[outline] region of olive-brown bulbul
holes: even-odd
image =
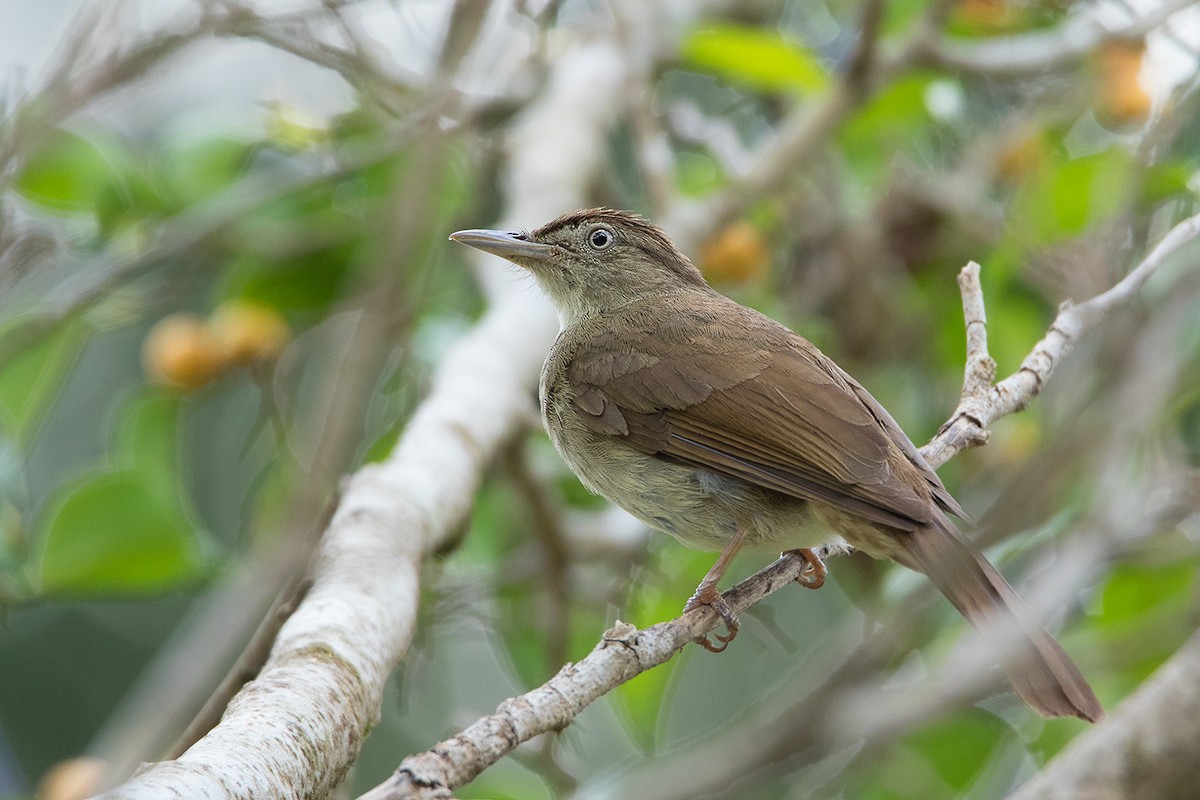
[[[558,309],[563,325],[540,376],[544,424],[562,457],[588,488],[612,500],[651,526],[671,534],[688,546],[722,553],[685,608],[709,604],[724,618],[728,631],[718,648],[705,637],[699,643],[718,651],[737,634],[738,622],[716,586],[738,549],[797,550],[809,561],[801,579],[812,587],[823,582],[825,567],[810,548],[840,540],[877,558],[890,558],[927,576],[968,620],[985,631],[1015,630],[1021,644],[1005,658],[1006,671],[1019,696],[1045,716],[1073,715],[1094,722],[1104,713],[1087,682],[1053,637],[1036,622],[1009,584],[947,516],[967,516],[889,413],[858,383],[808,341],[774,321],[715,292],[660,229],[632,213],[597,208],[566,214],[531,233],[465,229],[449,238],[502,257],[530,271]]]

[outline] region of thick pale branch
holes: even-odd
[[[387,675],[411,640],[418,597],[418,568],[424,556],[448,538],[471,506],[481,473],[494,452],[522,424],[528,399],[528,376],[534,374],[543,353],[528,334],[529,303],[516,300],[498,305],[445,359],[429,396],[410,423],[398,447],[386,461],[356,473],[324,538],[312,589],[282,629],[264,670],[233,700],[221,723],[176,761],[154,764],[107,797],[185,797],[312,796],[329,793],[356,757],[361,740],[377,715]]]
[[[546,299],[509,280],[489,280],[484,286],[493,304],[486,316],[442,361],[430,392],[410,421],[397,448],[385,462],[364,468],[352,478],[324,539],[312,589],[283,629],[261,674],[234,698],[221,723],[177,760],[152,765],[109,797],[298,797],[327,795],[346,773],[378,711],[385,679],[411,642],[418,604],[419,568],[425,557],[452,536],[470,507],[484,469],[504,444],[527,421],[533,383],[557,325]],[[596,43],[566,49],[555,64],[544,94],[515,126],[510,143],[510,214],[521,219],[545,219],[578,204],[604,153],[602,142],[609,113],[620,106],[620,61],[610,44]],[[494,277],[501,273],[498,264],[486,265]]]

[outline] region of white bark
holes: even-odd
[[[528,418],[539,368],[558,325],[549,303],[526,283],[502,276],[503,262],[485,255],[479,269],[493,306],[441,363],[431,389],[387,461],[361,469],[351,480],[323,540],[313,587],[285,625],[261,674],[234,698],[220,724],[176,761],[153,764],[104,798],[218,798],[323,796],[335,788],[357,756],[363,736],[378,716],[384,683],[413,638],[422,559],[451,536],[470,509],[483,472],[500,447]],[[581,204],[588,184],[605,155],[606,126],[622,103],[622,59],[611,40],[566,48],[552,68],[544,95],[529,107],[510,135],[508,221],[537,225]]]
[[[282,629],[262,673],[235,697],[220,724],[176,761],[152,765],[105,797],[301,797],[327,794],[339,782],[357,755],[362,738],[377,716],[386,678],[411,641],[418,599],[420,563],[426,554],[450,537],[470,508],[482,473],[494,453],[527,416],[531,380],[541,361],[549,330],[548,311],[526,296],[517,294],[498,303],[448,355],[436,375],[431,392],[412,419],[395,451],[384,462],[364,468],[349,481],[343,500],[324,537],[311,591]]]

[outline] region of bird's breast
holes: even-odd
[[[688,546],[713,552],[723,549],[740,525],[750,528],[747,548],[772,551],[815,546],[831,540],[828,529],[819,524],[809,503],[748,484],[738,478],[668,460],[637,449],[623,441],[623,437],[600,433],[583,423],[574,407],[563,369],[552,356],[543,372],[540,390],[543,421],[550,438],[571,470],[589,490],[611,500],[652,527],[671,534]]]

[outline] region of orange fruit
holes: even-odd
[[[288,324],[278,312],[271,308],[240,301],[230,301],[219,307],[213,315],[211,325],[214,333],[221,344],[226,360],[232,364],[241,365],[274,360],[279,356],[292,337]]]
[[[1098,110],[1104,118],[1116,124],[1139,123],[1147,119],[1151,111],[1152,101],[1139,80],[1145,53],[1145,42],[1140,40],[1114,40],[1103,43],[1099,53],[1100,80]]]
[[[211,382],[223,369],[226,361],[221,343],[205,321],[191,314],[177,313],[164,318],[153,327],[143,343],[142,356],[145,370],[154,379],[185,391],[195,390]]]
[[[730,224],[702,246],[700,256],[700,267],[705,276],[715,283],[731,283],[744,281],[759,275],[766,269],[769,261],[769,254],[764,240],[758,229],[745,220],[739,220]]]
[[[1001,149],[996,162],[996,172],[1000,181],[1011,186],[1018,184],[1025,178],[1034,173],[1047,161],[1050,155],[1050,148],[1045,138],[1040,131],[1020,133],[1010,138]]]

